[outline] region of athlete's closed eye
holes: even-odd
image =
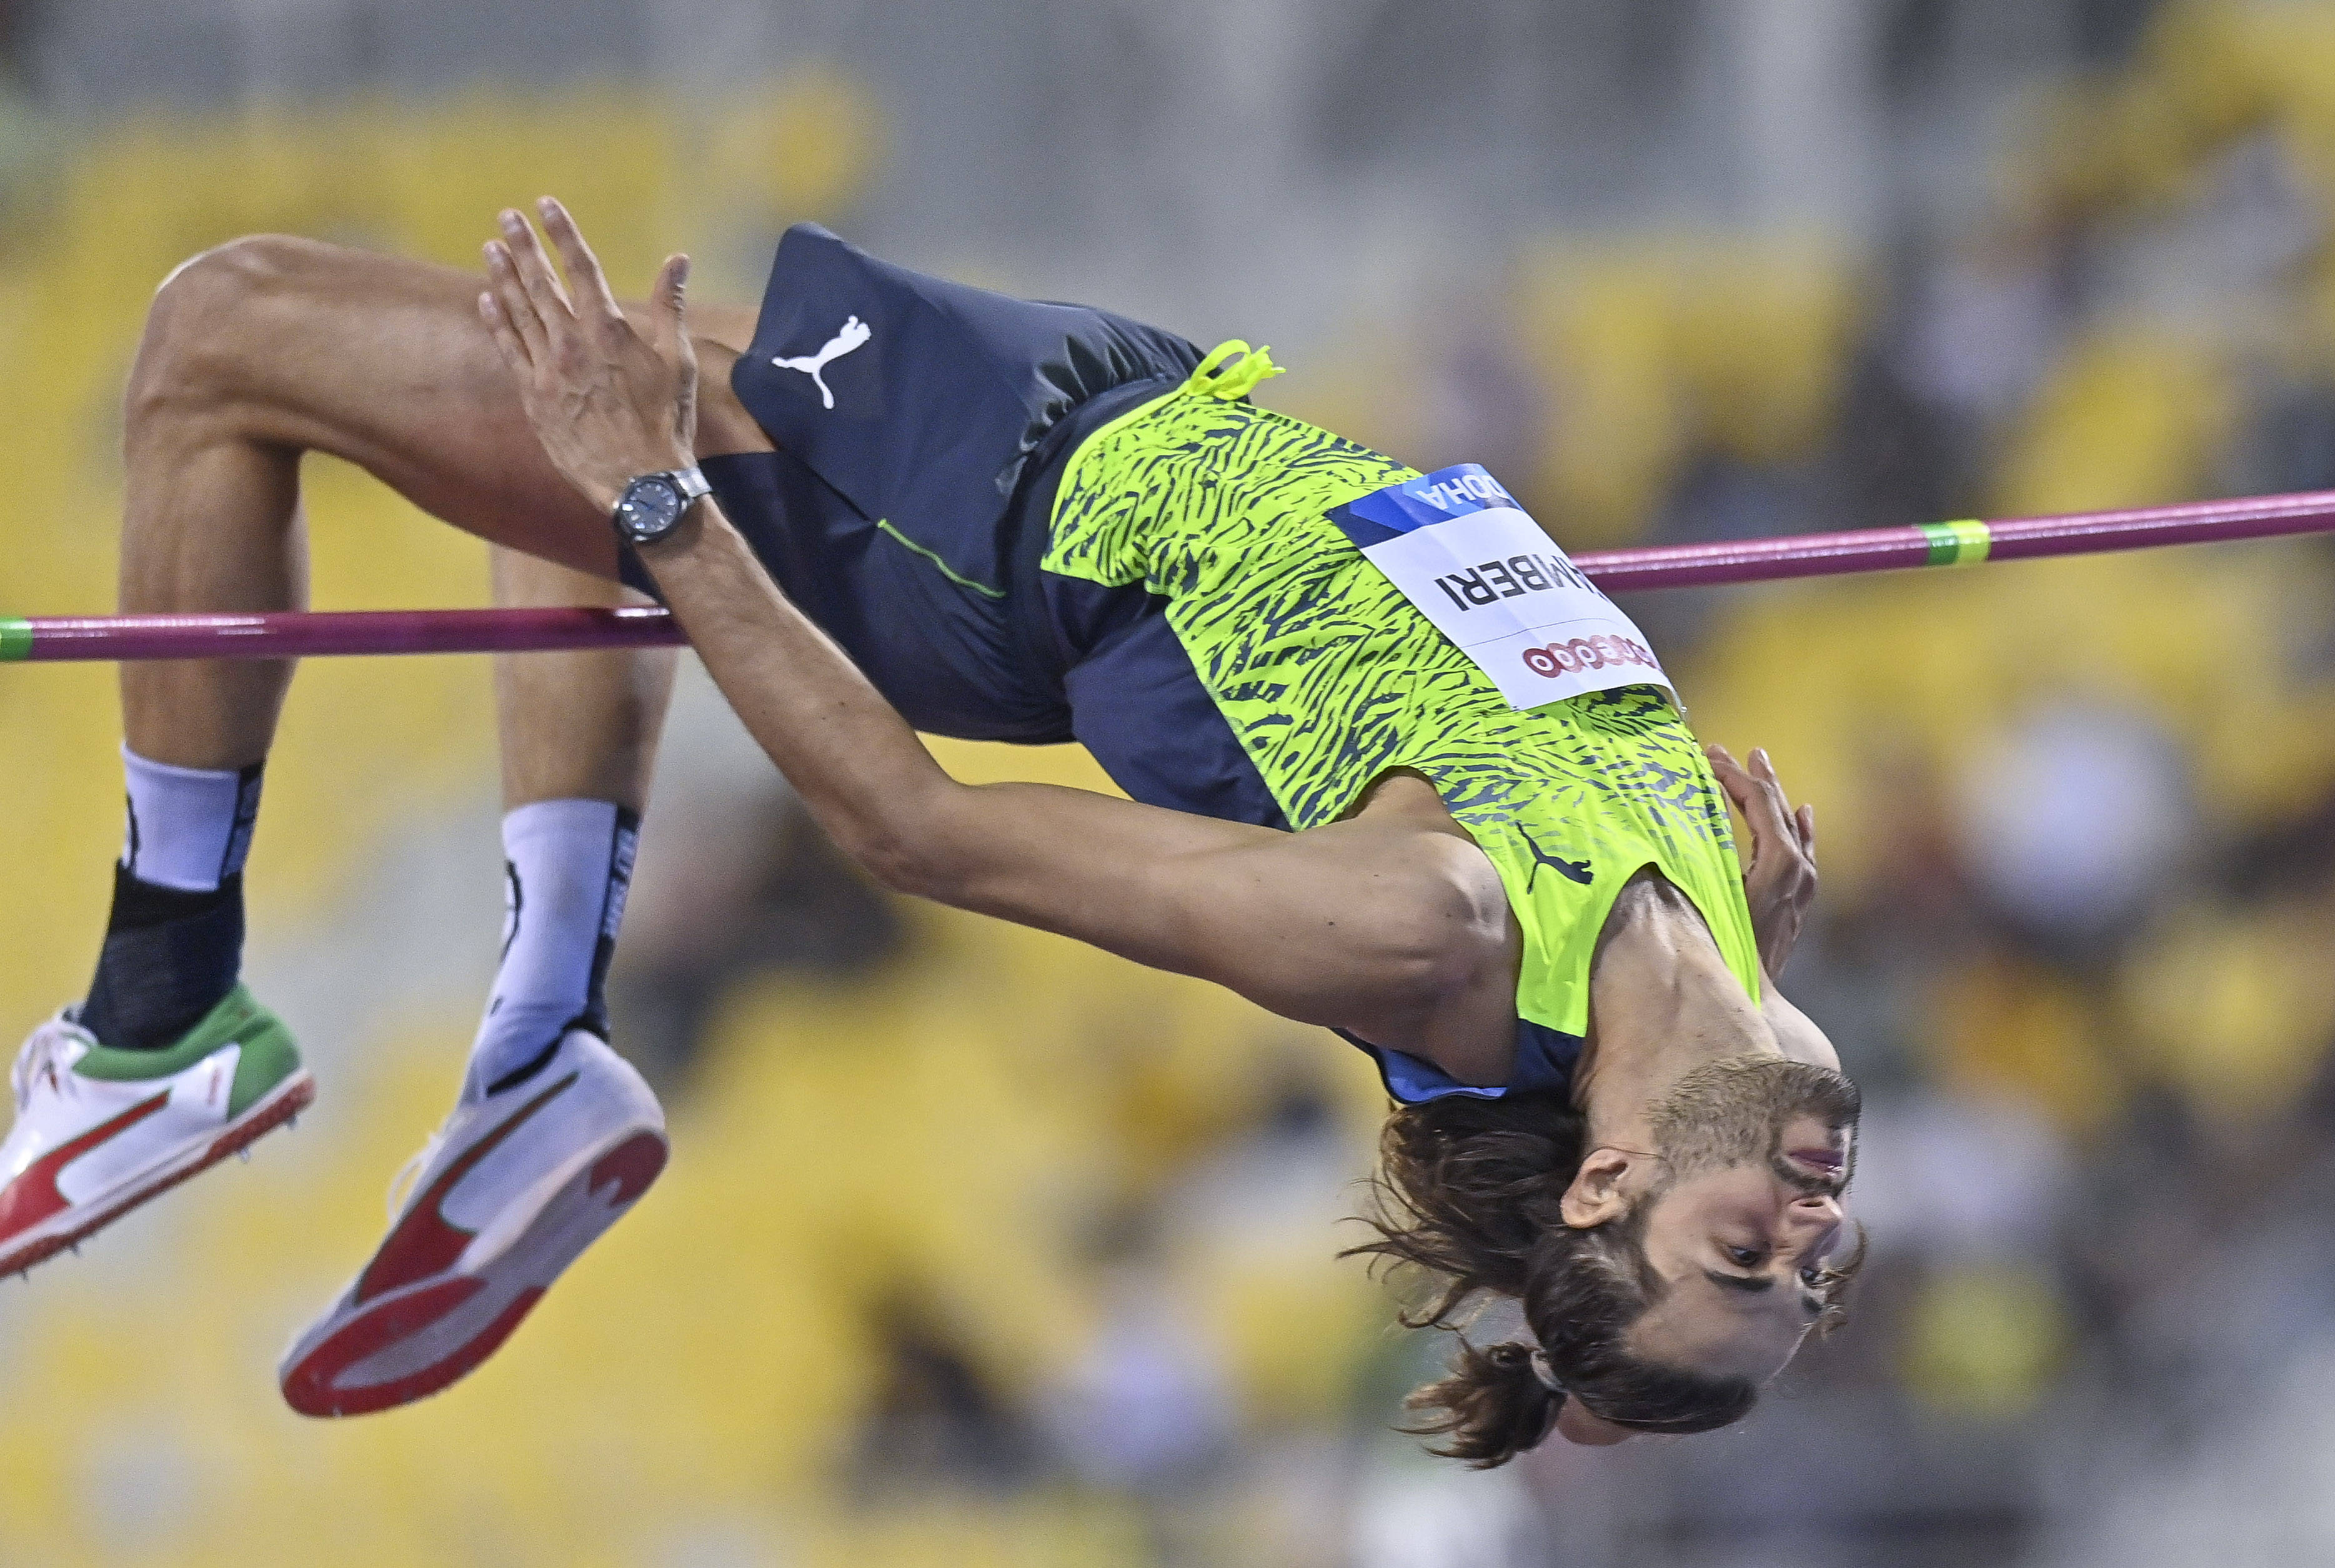
[[[1722,1289],[1748,1295],[1766,1295],[1776,1289],[1778,1281],[1771,1275],[1738,1274],[1709,1269],[1703,1271],[1705,1278]],[[1811,1323],[1823,1313],[1824,1302],[1813,1281],[1804,1273],[1798,1277],[1802,1289],[1795,1292],[1801,1317]]]

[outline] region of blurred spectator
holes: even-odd
[[[871,1316],[876,1358],[881,1371],[876,1401],[857,1437],[849,1463],[855,1490],[863,1499],[879,1500],[887,1494],[923,1496],[949,1488],[1002,1493],[1030,1485],[1045,1471],[1045,1454],[1038,1434],[1020,1411],[986,1379],[955,1341],[933,1317],[904,1296],[885,1301]]]
[[[2177,748],[2160,722],[2143,713],[2065,699],[2015,721],[1994,748],[1970,759],[1958,783],[1961,851],[1979,892],[2016,933],[2053,956],[2076,963],[2105,957],[2155,907],[2193,876],[2194,824]]]
[[[1096,1292],[1100,1323],[1084,1351],[1071,1360],[1045,1405],[1046,1420],[1071,1469],[1090,1485],[1170,1497],[1201,1484],[1235,1449],[1236,1415],[1220,1357],[1197,1327],[1198,1305],[1180,1287],[1162,1250],[1156,1220],[1130,1215],[1116,1225],[1101,1248]]]

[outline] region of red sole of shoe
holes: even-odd
[[[0,1277],[24,1273],[59,1253],[77,1247],[81,1242],[115,1220],[245,1148],[266,1133],[290,1121],[313,1102],[316,1091],[312,1078],[304,1070],[255,1117],[221,1133],[197,1161],[131,1193],[70,1230],[47,1235],[0,1255]]]
[[[374,1413],[417,1400],[440,1391],[467,1374],[499,1347],[544,1292],[540,1286],[523,1290],[480,1331],[446,1358],[404,1376],[374,1384],[335,1387],[342,1372],[439,1321],[487,1287],[484,1279],[459,1276],[409,1289],[385,1301],[376,1309],[361,1314],[296,1364],[282,1379],[283,1397],[295,1412],[310,1417],[329,1418]]]
[[[411,1403],[441,1391],[470,1372],[500,1347],[548,1288],[548,1282],[522,1286],[495,1315],[446,1355],[422,1367],[381,1382],[344,1386],[338,1381],[344,1371],[436,1325],[487,1288],[488,1281],[479,1275],[457,1274],[405,1287],[362,1308],[282,1373],[280,1387],[287,1405],[299,1414],[320,1418],[370,1414]],[[658,1134],[642,1131],[606,1152],[589,1167],[583,1191],[608,1205],[609,1225],[632,1205],[661,1173],[669,1154],[665,1138]],[[552,1272],[562,1271],[581,1248]]]

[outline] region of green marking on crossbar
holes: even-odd
[[[18,617],[0,617],[0,662],[20,661],[28,658],[34,644],[34,633],[30,621]]]
[[[1988,558],[1991,542],[1991,531],[1985,523],[1974,519],[1920,525],[1928,541],[1927,566],[1962,566],[1977,564]]]

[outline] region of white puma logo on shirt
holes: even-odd
[[[772,363],[777,367],[793,369],[809,374],[819,388],[824,407],[831,410],[835,406],[833,396],[821,373],[827,364],[863,345],[872,337],[872,330],[854,314],[848,318],[837,334],[813,355],[794,357],[774,357]]]

